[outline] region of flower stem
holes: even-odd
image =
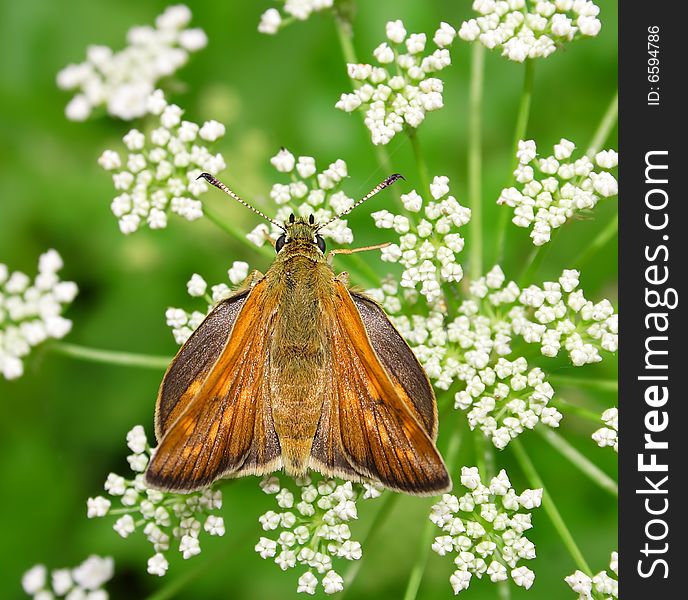
[[[569,402],[558,397],[551,401],[554,407],[566,413],[576,414],[600,425],[601,423],[601,415],[589,409]]]
[[[611,101],[595,133],[586,153],[587,157],[593,157],[601,148],[616,123],[618,116],[618,91],[617,91]]]
[[[618,498],[618,486],[615,481],[600,469],[559,434],[547,427],[535,427],[536,431],[552,446],[595,483]]]
[[[542,504],[552,523],[578,568],[589,576],[593,576],[591,570],[577,545],[538,473],[519,440],[515,438],[509,445],[513,450],[515,455],[530,483],[535,488],[542,488],[543,492]]]
[[[90,362],[163,370],[167,368],[173,358],[166,356],[159,356],[113,351],[98,349],[63,342],[59,342],[49,346],[50,349],[66,356]]]
[[[481,121],[482,97],[483,93],[484,47],[478,43],[472,44],[469,108],[469,140],[468,169],[468,186],[469,204],[472,211],[470,225],[471,236],[470,259],[470,269],[471,277],[474,281],[479,278],[482,272],[482,208],[481,185]]]
[[[361,543],[361,547],[368,547],[370,543],[375,537],[384,524],[391,513],[393,508],[401,494],[392,492],[386,491],[384,500],[377,513],[365,537]],[[364,556],[360,560],[353,562],[344,575],[344,591],[342,596],[345,596],[350,587],[360,570]]]
[[[433,535],[434,524],[428,519],[423,530],[421,538],[421,545],[419,553],[415,563],[411,571],[403,599],[406,600],[415,600],[417,596],[426,566],[431,548],[431,542]],[[453,470],[458,453],[461,438],[460,433],[460,429],[456,428],[450,440],[449,445],[446,455],[446,465],[449,472]]]
[[[614,392],[618,391],[618,381],[614,379],[581,378],[569,376],[554,375],[549,375],[548,379],[551,383],[566,387],[577,388],[585,387],[584,388],[602,391]]]
[[[531,59],[527,59],[524,64],[525,69],[524,74],[523,86],[519,103],[512,148],[512,161],[509,173],[509,182],[511,182],[513,177],[513,172],[517,166],[518,160],[516,156],[518,149],[518,143],[525,137],[529,119],[534,79],[534,69],[535,61]],[[496,264],[502,262],[505,247],[506,231],[508,220],[509,210],[501,210],[499,216],[497,234],[497,257]]]
[[[420,182],[424,193],[427,194],[430,188],[428,170],[427,165],[421,151],[417,130],[414,128],[407,128],[407,132],[413,151],[414,157],[418,171]]]
[[[586,245],[585,249],[578,256],[573,262],[573,266],[579,269],[592,258],[596,255],[598,251],[606,245],[618,232],[618,213],[616,213],[606,227],[602,229],[592,242]]]

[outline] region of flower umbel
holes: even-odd
[[[33,281],[25,273],[18,271],[11,272],[5,264],[0,263],[0,374],[7,379],[15,379],[23,375],[23,364],[22,359],[30,353],[31,349],[48,339],[61,339],[71,330],[72,321],[61,316],[64,311],[77,295],[78,289],[74,282],[59,280],[58,272],[64,265],[57,251],[51,249],[40,256],[38,264],[38,274]]]
[[[615,407],[611,407],[603,412],[601,418],[606,426],[595,431],[592,435],[592,439],[596,442],[599,447],[613,447],[614,451],[618,453],[618,409]]]
[[[61,89],[78,91],[64,110],[68,119],[76,121],[84,121],[90,116],[94,108],[104,105],[109,115],[125,120],[130,120],[144,115],[151,111],[147,99],[160,79],[171,75],[187,62],[189,53],[202,49],[207,43],[207,38],[202,29],[186,29],[191,19],[191,11],[184,4],[169,7],[155,19],[155,27],[137,26],[130,29],[127,34],[128,46],[117,53],[107,46],[95,45],[87,47],[87,60],[78,64],[70,64],[57,74],[57,84]]]
[[[463,22],[458,33],[459,37],[467,41],[478,41],[489,49],[500,48],[504,57],[517,62],[522,62],[527,59],[549,56],[565,43],[580,38],[597,36],[601,28],[601,22],[597,17],[600,8],[589,0],[560,0],[550,1],[538,0],[526,4],[526,0],[475,0],[472,7],[481,16]]]
[[[436,176],[429,189],[432,200],[428,202],[414,190],[400,197],[409,215],[395,215],[385,209],[372,214],[376,227],[383,229],[393,229],[399,236],[399,243],[392,244],[382,249],[382,261],[399,262],[404,266],[400,286],[417,291],[431,304],[435,304],[442,297],[441,282],[459,282],[463,276],[463,270],[456,257],[463,249],[464,239],[457,230],[469,222],[472,210],[461,205],[449,192],[449,179],[445,176]]]
[[[473,575],[480,578],[486,573],[492,582],[505,581],[510,574],[515,584],[528,589],[533,583],[535,574],[525,566],[518,566],[519,561],[535,558],[535,546],[523,533],[532,527],[531,514],[520,509],[529,511],[540,506],[542,497],[542,489],[531,490],[527,489],[517,496],[504,469],[489,481],[489,485],[483,485],[477,467],[461,467],[461,484],[469,490],[461,498],[451,494],[444,494],[441,501],[433,506],[430,518],[445,534],[435,538],[432,548],[438,555],[456,554],[454,561],[457,568],[449,579],[455,594],[468,588]]]
[[[349,209],[355,202],[341,188],[341,184],[348,176],[348,168],[345,160],[337,159],[324,170],[318,173],[315,158],[308,156],[294,156],[287,148],[283,148],[271,159],[271,163],[278,172],[288,174],[290,180],[272,185],[270,196],[279,207],[275,215],[276,222],[286,222],[291,212],[297,216],[307,217],[313,215],[316,223],[325,222],[335,215]],[[345,219],[338,219],[319,231],[320,235],[339,244],[350,244],[353,240],[353,234]],[[271,230],[266,224],[260,224],[246,236],[250,241],[258,246],[262,246],[267,241],[268,233],[275,237],[282,231],[273,226]]]
[[[564,579],[574,592],[578,593],[579,600],[609,600],[612,598],[618,598],[618,552],[612,552],[609,566],[613,576],[603,570],[596,574],[592,578],[578,570]]]
[[[358,560],[362,557],[361,543],[351,539],[351,533],[348,523],[358,518],[356,502],[360,499],[376,498],[381,495],[382,488],[368,484],[359,485],[348,482],[339,484],[334,480],[323,478],[314,482],[310,477],[293,481],[297,488],[296,493],[281,485],[280,480],[274,475],[261,480],[261,489],[267,494],[274,495],[280,511],[268,511],[260,517],[259,521],[264,531],[268,532],[280,530],[277,538],[261,537],[254,549],[264,559],[271,558],[284,570],[300,565],[307,569],[298,579],[297,592],[315,594],[319,580],[326,594],[332,594],[343,590],[343,579],[333,568],[333,559]]]
[[[222,536],[225,532],[224,519],[213,512],[222,507],[222,495],[220,491],[211,489],[187,494],[178,494],[151,489],[144,482],[144,473],[154,449],[150,448],[143,427],[137,424],[127,435],[127,445],[133,453],[127,457],[131,469],[135,475],[131,480],[114,473],[109,474],[103,487],[110,498],[99,496],[87,499],[87,516],[91,518],[119,515],[112,528],[124,539],[139,529],[153,546],[155,553],[148,561],[148,573],[162,577],[170,566],[165,554],[175,545],[186,560],[202,552],[199,540],[202,529],[210,535]],[[112,503],[117,498],[121,507],[112,508]]]
[[[530,235],[534,245],[541,246],[550,241],[553,230],[558,228],[575,215],[591,211],[602,197],[606,198],[618,195],[618,182],[609,171],[618,165],[618,154],[611,149],[597,153],[594,164],[586,155],[574,161],[571,157],[576,145],[564,138],[554,146],[553,155],[538,159],[534,140],[519,141],[517,156],[519,163],[513,175],[520,186],[503,189],[497,202],[514,208],[513,223],[519,227],[532,228]]]
[[[25,592],[36,600],[49,600],[62,597],[72,600],[84,599],[89,600],[107,600],[108,594],[103,588],[104,584],[112,578],[114,573],[114,562],[112,558],[91,555],[78,566],[72,569],[66,568],[53,570],[50,574],[50,582],[48,578],[48,570],[43,564],[35,565],[22,576],[22,586]]]
[[[170,211],[191,222],[203,216],[202,204],[197,198],[208,189],[206,181],[197,179],[201,172],[218,173],[226,167],[222,154],[211,154],[207,146],[224,135],[225,127],[216,121],[207,121],[201,126],[189,121],[182,120],[183,111],[179,106],[167,103],[161,91],[157,90],[146,99],[149,111],[157,116],[156,127],[146,134],[134,128],[124,136],[123,141],[128,151],[125,159],[121,158],[118,152],[106,149],[97,161],[106,170],[112,172],[114,187],[120,193],[112,201],[111,210],[118,219],[121,232],[128,235],[146,224],[152,229],[166,228]]]
[[[452,64],[448,48],[455,37],[455,30],[446,23],[442,23],[432,39],[437,49],[426,54],[426,33],[413,33],[408,35],[402,21],[398,20],[386,23],[387,41],[379,45],[373,52],[378,65],[364,64],[347,64],[348,74],[356,88],[354,92],[342,94],[335,107],[348,113],[360,109],[365,111],[365,124],[370,131],[373,145],[385,145],[405,127],[416,128],[424,121],[426,113],[443,107],[443,81],[433,75]]]

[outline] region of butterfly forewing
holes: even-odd
[[[332,317],[331,329],[330,376],[321,420],[312,449],[312,466],[322,473],[357,480],[370,480],[382,483],[385,487],[414,494],[436,494],[447,490],[452,486],[447,472],[430,436],[403,386],[403,380],[396,377],[396,385],[374,350],[362,319],[349,292],[341,282],[336,282],[337,308]]]
[[[269,366],[270,323],[272,312],[267,305],[264,292],[265,283],[261,281],[254,286],[246,298],[236,318],[226,343],[216,361],[200,380],[194,379],[188,387],[196,390],[183,410],[176,410],[180,415],[168,425],[146,473],[147,482],[157,488],[179,491],[188,491],[208,485],[220,477],[244,474],[259,474],[277,469],[280,465],[280,447],[273,425],[269,398],[270,386],[266,376]],[[190,395],[184,393],[182,399]]]

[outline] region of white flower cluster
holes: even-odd
[[[423,121],[427,113],[443,107],[443,81],[433,75],[452,64],[448,48],[454,40],[456,33],[453,27],[443,22],[433,36],[433,41],[436,48],[432,53],[425,54],[427,38],[425,33],[412,33],[408,35],[402,20],[397,20],[386,23],[387,42],[382,43],[372,52],[379,66],[368,64],[347,64],[348,74],[356,88],[354,92],[342,94],[335,107],[347,112],[352,112],[360,108],[365,109],[365,124],[371,133],[373,145],[385,145],[406,126],[416,129]]]
[[[354,485],[350,482],[339,484],[333,480],[324,478],[314,482],[308,477],[294,481],[298,489],[297,494],[282,486],[278,477],[272,476],[263,479],[260,484],[262,491],[275,496],[280,512],[270,510],[258,518],[263,530],[267,532],[281,530],[276,539],[261,537],[254,549],[264,559],[272,558],[283,571],[301,565],[308,569],[298,578],[297,593],[315,594],[319,580],[315,573],[322,577],[320,582],[325,593],[330,595],[343,590],[344,580],[333,568],[333,558],[359,560],[362,555],[361,543],[351,539],[351,533],[348,523],[358,518],[356,500],[375,498],[381,496],[382,488],[371,484]]]
[[[202,204],[197,198],[208,189],[207,181],[197,179],[201,172],[218,173],[226,167],[222,154],[211,154],[206,146],[225,135],[225,126],[216,121],[207,121],[201,126],[182,119],[183,110],[178,105],[168,104],[160,90],[156,90],[147,100],[148,111],[158,117],[158,125],[146,134],[133,128],[122,139],[128,151],[124,160],[117,151],[105,150],[97,161],[106,170],[112,172],[114,187],[120,193],[111,202],[111,210],[118,219],[120,230],[125,234],[130,234],[146,224],[153,230],[167,227],[169,211],[191,221],[203,216]]]
[[[90,116],[94,108],[104,106],[109,114],[120,119],[130,120],[144,115],[151,110],[146,100],[160,79],[171,75],[187,62],[189,53],[202,49],[207,43],[207,38],[202,29],[186,29],[191,19],[191,11],[184,5],[169,6],[157,19],[154,26],[137,26],[130,29],[127,34],[128,46],[117,53],[107,46],[95,45],[87,47],[87,60],[81,63],[68,65],[57,74],[57,84],[61,89],[78,91],[64,110],[68,119],[76,121],[84,121]]]
[[[604,411],[601,416],[601,420],[605,423],[605,426],[595,431],[592,435],[592,439],[596,442],[599,447],[613,447],[614,451],[618,453],[618,410],[615,406]]]
[[[464,246],[464,239],[457,230],[468,223],[471,217],[471,210],[461,205],[449,192],[449,179],[445,176],[436,176],[430,186],[430,194],[433,200],[424,204],[424,198],[414,190],[401,196],[404,207],[411,216],[395,215],[385,209],[372,214],[377,228],[384,229],[393,229],[399,236],[399,243],[392,244],[382,249],[382,261],[399,262],[405,269],[401,277],[401,287],[418,290],[430,304],[436,303],[442,296],[441,282],[459,282],[463,276],[463,269],[457,261],[457,254],[461,252]]]
[[[618,182],[609,171],[618,165],[618,154],[613,150],[600,151],[595,157],[595,162],[584,156],[574,161],[571,157],[575,148],[575,143],[562,138],[554,147],[553,155],[537,159],[537,149],[534,140],[519,141],[517,155],[519,164],[513,174],[520,186],[503,189],[497,201],[500,205],[504,204],[515,209],[512,222],[519,227],[532,228],[530,235],[534,245],[541,246],[550,241],[553,230],[560,227],[578,212],[592,210],[601,199],[618,195]]]
[[[18,271],[10,272],[5,264],[0,263],[0,375],[7,379],[16,379],[23,374],[23,358],[28,355],[31,349],[47,339],[61,339],[71,330],[72,321],[60,316],[79,292],[75,283],[67,281],[60,281],[58,274],[64,263],[57,251],[51,249],[40,256],[38,264],[38,274],[33,281],[25,273]]]
[[[232,288],[224,283],[213,285],[208,294],[208,284],[199,274],[193,274],[187,284],[187,291],[192,298],[203,297],[207,303],[205,312],[196,310],[189,313],[183,309],[171,307],[166,310],[166,324],[171,327],[176,344],[182,345],[205,318],[216,304],[233,293]],[[230,283],[235,287],[244,282],[248,275],[249,265],[242,261],[235,261],[227,272]]]
[[[527,4],[525,0],[474,0],[473,8],[480,16],[462,23],[458,35],[465,41],[478,41],[489,49],[500,48],[503,56],[513,61],[522,62],[527,59],[549,56],[565,43],[581,37],[596,37],[601,29],[601,21],[597,18],[600,8],[589,0],[536,0]]]
[[[455,595],[468,588],[473,576],[480,578],[486,573],[492,582],[505,581],[509,575],[516,585],[529,589],[535,580],[534,572],[525,566],[517,566],[520,560],[529,560],[535,558],[535,546],[523,533],[532,527],[530,512],[519,512],[522,508],[529,511],[540,506],[542,497],[542,489],[531,490],[527,489],[517,496],[504,469],[489,481],[489,485],[483,485],[477,467],[462,467],[460,483],[470,491],[459,498],[451,494],[444,494],[441,501],[432,507],[430,520],[443,530],[444,534],[435,538],[431,549],[441,556],[457,553],[453,561],[457,567],[449,579]]]
[[[615,352],[618,346],[617,315],[608,299],[593,305],[578,289],[580,274],[574,270],[565,270],[557,282],[545,282],[542,288],[532,285],[522,291],[514,281],[507,282],[500,266],[496,266],[485,275],[469,285],[469,296],[460,304],[456,318],[449,319],[441,304],[430,309],[427,315],[405,314],[417,310],[408,294],[400,296],[397,283],[391,278],[384,280],[381,288],[369,290],[368,294],[386,309],[400,333],[410,345],[436,388],[446,390],[457,380],[462,388],[455,396],[455,407],[468,411],[467,418],[472,429],[479,428],[499,448],[503,448],[519,434],[539,423],[556,428],[563,415],[550,404],[555,392],[541,369],[529,367],[527,360],[511,347],[517,335],[527,344],[539,344],[543,356],[554,357],[564,347],[575,366],[601,361],[600,349]]]
[[[164,552],[169,551],[172,543],[178,543],[178,550],[186,560],[201,552],[199,537],[202,530],[211,535],[221,536],[225,534],[224,519],[212,512],[222,507],[222,495],[220,491],[211,489],[187,494],[178,494],[158,491],[147,487],[144,480],[144,474],[153,451],[149,445],[143,427],[137,424],[127,435],[127,445],[133,453],[126,458],[135,475],[132,480],[110,472],[103,487],[110,497],[119,499],[120,507],[111,510],[112,500],[100,495],[87,500],[87,518],[104,517],[108,515],[121,515],[114,524],[113,529],[125,539],[137,529],[142,529],[147,539],[153,546],[155,553],[148,561],[147,570],[151,575],[163,576],[170,566]]]
[[[286,18],[275,8],[271,8],[265,11],[261,16],[260,22],[257,29],[261,33],[273,35],[290,22],[294,20],[304,21],[309,18],[312,13],[322,11],[330,8],[334,5],[334,0],[283,0],[283,10],[288,15]]]
[[[532,285],[522,290],[518,298],[519,304],[513,307],[508,315],[513,332],[529,343],[536,343],[540,345],[542,354],[549,357],[556,357],[563,346],[574,366],[580,366],[601,361],[600,349],[614,353],[618,348],[618,316],[611,302],[606,299],[596,303],[586,299],[582,290],[578,289],[581,274],[576,270],[564,270],[557,282],[546,282],[540,287]]]
[[[351,207],[355,201],[339,188],[348,175],[348,168],[344,159],[338,159],[321,172],[317,171],[315,158],[308,156],[295,156],[288,150],[283,148],[271,159],[271,163],[278,172],[289,174],[291,180],[287,183],[277,183],[272,186],[270,196],[279,208],[274,218],[278,222],[286,222],[290,214],[303,217],[314,216],[316,223],[322,223]],[[338,219],[318,232],[324,237],[329,238],[339,244],[350,244],[353,240],[353,233],[345,219]],[[266,224],[260,224],[246,236],[256,246],[265,245],[268,235],[276,237],[283,232],[274,226],[270,229]]]
[[[606,571],[602,571],[591,577],[578,570],[564,579],[574,592],[578,593],[578,600],[609,600],[619,597],[618,592],[618,552],[612,552],[609,567],[614,576],[609,575]]]
[[[108,600],[108,592],[101,587],[114,576],[114,562],[112,558],[91,555],[78,566],[72,569],[66,568],[53,570],[50,574],[50,582],[48,578],[48,569],[42,564],[36,565],[23,574],[22,581],[22,586],[26,594],[32,596],[34,600],[51,600],[64,597],[68,600]]]

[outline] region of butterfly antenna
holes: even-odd
[[[274,220],[269,217],[261,211],[246,202],[231,190],[223,183],[208,173],[204,172],[199,175],[197,179],[204,178],[207,182],[221,190],[229,196],[265,219],[284,231],[284,227]]]
[[[369,193],[352,205],[351,207],[335,216],[323,224],[318,227],[320,229],[328,225],[354,210],[357,207],[374,196],[381,191],[400,179],[404,180],[405,178],[400,173],[396,173],[389,176],[372,189]]]

